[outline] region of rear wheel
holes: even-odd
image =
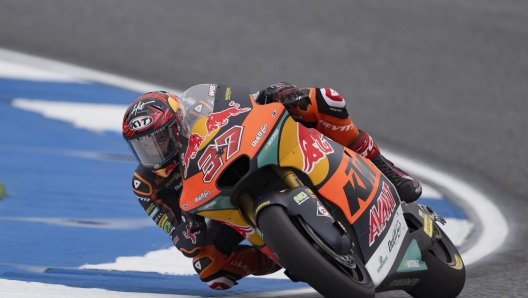
[[[416,298],[420,298],[431,297],[431,298],[440,297],[445,298],[456,297],[460,294],[465,283],[465,267],[457,249],[445,233],[435,223],[435,233],[441,235],[440,239],[436,242],[430,250],[422,255],[423,261],[427,264],[428,272],[425,278],[414,288],[407,293]]]
[[[263,238],[266,243],[277,256],[285,268],[294,275],[300,277],[325,297],[374,297],[375,289],[371,278],[363,264],[352,251],[346,255],[340,255],[331,250],[326,244],[300,217],[289,217],[281,206],[273,205],[263,209],[259,214],[257,220],[259,229],[263,232]]]

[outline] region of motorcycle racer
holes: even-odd
[[[267,275],[282,268],[254,247],[240,244],[244,238],[230,226],[214,220],[205,221],[202,217],[183,212],[179,206],[179,199],[182,189],[182,174],[174,168],[186,160],[180,160],[179,130],[186,127],[177,125],[199,115],[209,115],[213,111],[207,101],[200,101],[199,109],[187,109],[188,115],[180,99],[176,95],[162,91],[146,93],[139,97],[127,108],[123,120],[123,136],[139,164],[133,175],[132,188],[141,205],[158,226],[167,233],[177,248],[187,257],[193,258],[192,263],[201,280],[213,289],[228,289],[235,285],[237,280],[249,275]],[[348,115],[343,98],[334,90],[327,88],[300,88],[282,81],[252,95],[258,103],[282,102],[294,119],[309,127],[314,128],[333,140],[356,151],[372,161],[396,186],[402,200],[410,202],[416,200],[421,194],[420,184],[383,157],[377,146],[369,135],[355,126]]]

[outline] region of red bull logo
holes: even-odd
[[[165,175],[169,175],[178,165],[178,164],[175,160],[171,165],[167,166],[164,171]]]
[[[184,174],[185,178],[187,175],[187,171],[189,164],[190,160],[195,158],[202,142],[206,139],[203,137],[195,133],[194,133],[189,137],[188,144],[188,145],[185,153],[181,155],[182,164],[185,166]]]
[[[324,139],[322,134],[314,130],[313,132],[309,132],[309,129],[305,127],[301,124],[298,124],[298,130],[299,142],[303,157],[303,171],[309,174],[313,171],[315,165],[328,155],[334,152],[333,148],[331,146],[328,141]],[[307,136],[302,139],[300,139],[300,136]]]
[[[236,225],[232,223],[224,221],[221,221],[225,224],[229,226],[235,230],[246,239],[251,235],[255,233],[255,230],[250,226],[242,226]]]
[[[197,238],[196,234],[200,234],[200,230],[197,231],[193,233],[190,229],[190,225],[186,225],[186,231],[181,232],[186,239],[190,239],[193,244],[196,244]]]
[[[222,111],[209,114],[206,123],[206,127],[207,135],[211,134],[214,131],[228,124],[230,117],[238,115],[247,112],[252,109],[247,107],[245,108],[240,108],[240,104],[238,104],[233,101],[231,101],[229,105],[232,107]]]

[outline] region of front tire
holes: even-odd
[[[331,257],[320,249],[315,248],[319,246],[311,239],[306,239],[296,226],[292,220],[297,220],[294,218],[290,218],[281,206],[272,205],[263,209],[259,214],[257,220],[258,226],[263,235],[264,241],[277,256],[285,268],[295,275],[300,277],[321,294],[326,297],[374,297],[375,293],[375,289],[371,278],[363,264],[351,253],[356,261],[355,263],[361,271],[359,280],[354,279],[335,263],[331,262]]]
[[[407,293],[416,298],[437,298],[435,297],[444,298],[457,297],[463,289],[465,282],[465,267],[457,249],[442,229],[435,224],[435,228],[443,236],[433,246],[431,249],[422,255],[422,260],[427,264],[428,272],[425,278],[414,288]]]

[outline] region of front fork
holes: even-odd
[[[256,228],[256,223],[255,210],[261,211],[260,210],[259,206],[254,206],[254,201],[248,193],[242,193],[239,198],[239,205],[244,214],[248,216],[246,219],[252,223]],[[273,166],[273,170],[290,189],[296,188],[304,185],[293,171],[293,170],[280,167],[276,166]]]
[[[280,167],[276,166],[272,166],[274,170],[277,174],[289,188],[295,188],[300,186],[304,186],[304,185],[293,171],[293,170]]]

